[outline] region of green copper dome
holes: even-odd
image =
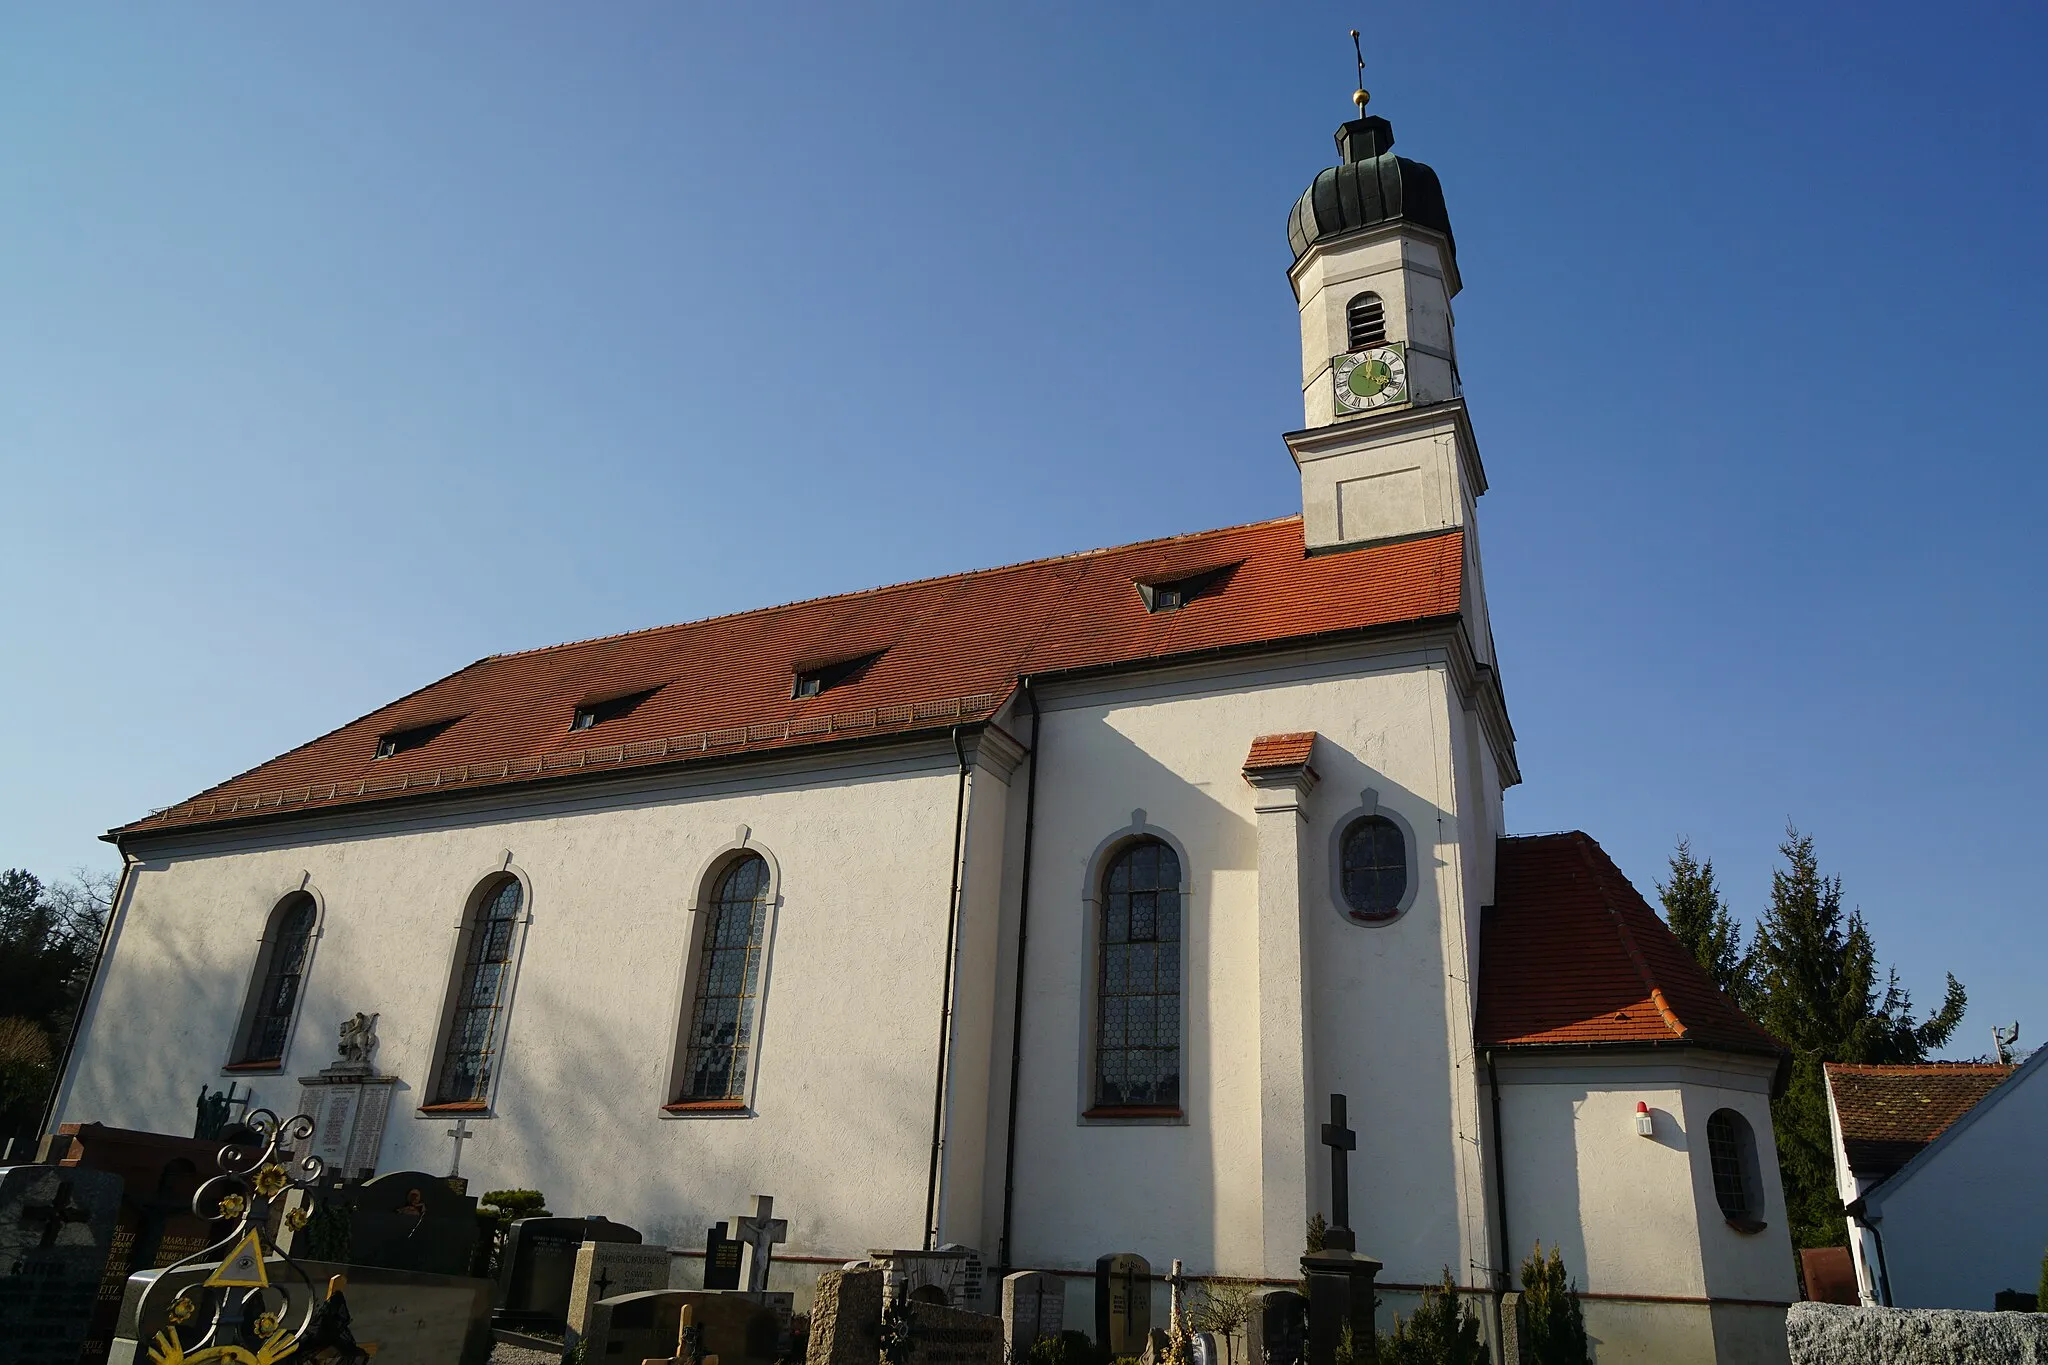
[[[1453,258],[1456,250],[1440,182],[1434,170],[1422,163],[1392,155],[1393,133],[1387,120],[1372,115],[1342,124],[1334,136],[1344,164],[1321,171],[1291,210],[1288,225],[1289,240],[1297,261],[1313,244],[1389,222],[1404,221],[1441,233],[1449,242]]]

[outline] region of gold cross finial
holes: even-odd
[[[1354,45],[1357,70],[1357,86],[1351,98],[1362,118],[1370,96],[1363,83],[1363,61],[1359,30],[1354,29],[1349,32]]]

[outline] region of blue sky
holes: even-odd
[[[15,719],[0,802],[0,866],[112,865],[96,833],[215,782],[487,653],[1298,511],[1298,484],[1278,435],[1301,422],[1284,213],[1332,150],[1351,82],[1348,27],[1367,25],[1368,84],[1405,152],[1439,169],[1459,239],[1461,367],[1493,487],[1480,506],[1490,595],[1526,783],[1507,798],[1515,830],[1588,829],[1649,893],[1679,835],[1715,861],[1740,915],[1756,915],[1787,819],[1808,831],[1923,1005],[1953,969],[1973,1000],[1952,1055],[1984,1052],[1994,1021],[2048,1034],[2039,869],[2042,628],[2043,106],[2036,71],[2048,10],[2013,5],[1389,6],[258,6],[10,6],[0,23],[0,572],[0,702]]]

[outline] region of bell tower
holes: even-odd
[[[1393,154],[1394,133],[1387,119],[1363,114],[1368,95],[1362,87],[1353,95],[1360,116],[1341,125],[1335,135],[1340,164],[1322,171],[1294,205],[1287,228],[1295,259],[1289,273],[1300,311],[1304,428],[1285,437],[1302,479],[1305,543],[1310,552],[1329,551],[1471,525],[1474,502],[1486,485],[1459,384],[1451,301],[1461,288],[1454,240],[1440,182],[1431,167]]]

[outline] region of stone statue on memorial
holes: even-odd
[[[366,1068],[370,1067],[377,1042],[375,1027],[379,1014],[357,1012],[342,1022],[339,1028],[338,1056],[341,1061]]]

